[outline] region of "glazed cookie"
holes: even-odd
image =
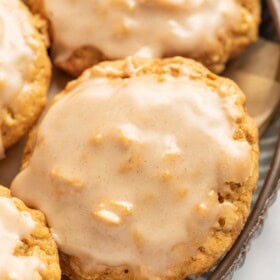
[[[44,27],[44,23],[41,19],[32,16],[26,7],[18,0],[0,0],[0,38],[1,42],[0,47],[0,158],[4,156],[4,150],[18,141],[29,129],[34,123],[39,116],[46,102],[46,93],[48,88],[50,76],[50,63],[47,55],[45,43],[45,37],[40,33]]]
[[[53,43],[52,47],[55,63],[68,72],[76,76],[89,67],[101,61],[119,59],[135,55],[143,57],[170,57],[176,55],[181,55],[199,60],[215,72],[221,72],[229,59],[239,54],[251,43],[256,40],[259,20],[259,0],[189,0],[185,1],[163,0],[150,1],[136,0],[108,0],[104,1],[88,0],[73,1],[67,0],[26,0],[32,8],[34,12],[38,12],[49,20],[51,26],[50,30]]]
[[[36,210],[32,210],[26,207],[23,202],[16,198],[12,198],[8,189],[0,186],[0,237],[1,241],[0,258],[0,279],[11,280],[59,280],[61,275],[59,264],[57,247],[51,236],[49,229],[46,226],[45,219],[42,213]]]
[[[42,210],[46,215],[62,254],[63,271],[73,279],[183,279],[186,275],[200,274],[209,269],[231,246],[245,223],[250,206],[251,197],[256,185],[258,170],[258,141],[256,126],[246,112],[244,96],[238,87],[230,80],[214,75],[200,64],[192,60],[180,58],[157,60],[132,58],[121,61],[102,63],[88,70],[77,80],[68,84],[65,90],[58,95],[37,129],[32,135],[26,149],[24,168],[12,183],[12,191],[29,205]]]

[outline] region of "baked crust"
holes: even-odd
[[[1,128],[3,144],[5,149],[8,148],[14,144],[24,136],[37,120],[45,105],[47,100],[47,92],[49,85],[51,73],[51,67],[46,48],[46,44],[48,43],[46,33],[45,34],[46,25],[45,21],[41,18],[37,16],[32,16],[25,5],[20,3],[22,12],[27,13],[30,20],[30,24],[34,26],[33,39],[37,42],[36,46],[32,46],[35,54],[34,64],[25,81],[25,85],[26,85],[24,93],[20,92],[18,94],[8,105],[3,107],[3,119],[1,124]]]
[[[212,71],[216,73],[221,73],[224,69],[227,62],[231,59],[241,54],[251,43],[255,42],[258,37],[258,29],[260,21],[260,0],[235,0],[239,5],[242,20],[235,25],[233,29],[230,29],[223,33],[217,35],[217,39],[214,44],[208,46],[207,51],[202,54],[196,55],[188,53],[166,53],[163,57],[170,57],[179,55],[192,58],[201,62]],[[74,51],[67,61],[57,63],[57,66],[75,77],[79,76],[84,70],[102,61],[108,60],[108,58],[99,50],[91,46],[84,46]],[[44,8],[43,0],[25,0],[33,12],[40,15],[44,18],[47,18]],[[49,31],[50,37],[52,37],[51,22],[49,22]]]
[[[46,221],[44,215],[40,211],[31,209],[27,207],[22,201],[16,198],[13,198],[13,202],[19,211],[25,211],[29,213],[32,217],[32,219],[36,222],[36,226],[29,237],[23,239],[21,245],[16,248],[14,255],[21,256],[34,256],[39,257],[40,260],[43,261],[46,267],[46,270],[41,272],[40,273],[43,280],[57,280],[61,278],[61,269],[60,271],[58,252],[56,244],[51,235],[50,231],[46,225]],[[0,197],[12,198],[10,190],[0,185]]]
[[[220,93],[223,96],[237,96],[236,107],[242,111],[242,116],[235,122],[236,128],[233,137],[236,141],[241,140],[246,140],[251,147],[252,168],[250,171],[251,176],[244,183],[238,182],[227,182],[227,188],[221,188],[218,194],[220,202],[228,201],[234,204],[237,210],[234,214],[225,213],[213,227],[209,233],[204,243],[200,246],[195,255],[183,264],[180,264],[169,271],[168,275],[161,278],[162,280],[184,279],[185,276],[194,275],[199,275],[209,270],[219,259],[222,255],[230,249],[245,223],[250,209],[252,194],[255,190],[258,174],[258,157],[259,153],[258,144],[258,132],[255,124],[247,113],[244,95],[237,85],[229,79],[220,77],[212,73],[200,64],[192,60],[179,57],[168,59],[163,59],[149,60],[137,58],[132,59],[128,62],[136,69],[132,74],[128,65],[127,60],[123,60],[112,62],[105,62],[89,69],[78,79],[69,83],[64,91],[55,97],[52,104],[67,94],[77,85],[93,77],[105,77],[110,79],[121,78],[125,79],[134,76],[140,76],[150,74],[155,74],[159,76],[166,74],[176,77],[181,75],[184,67],[191,69],[190,77],[201,81]],[[77,260],[73,257],[61,253],[61,262],[63,273],[67,275],[72,279],[84,280],[123,279],[142,279],[130,267],[104,267],[98,272],[88,275],[82,271]],[[32,153],[33,148],[36,143],[36,129],[31,133],[25,149],[22,168],[27,165]],[[221,85],[223,85],[223,91],[220,92]]]

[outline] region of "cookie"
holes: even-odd
[[[157,60],[134,58],[113,62],[104,62],[86,71],[79,79],[68,84],[65,90],[56,97],[37,129],[33,131],[26,148],[23,168],[12,184],[12,192],[27,203],[43,211],[46,215],[62,256],[63,272],[74,279],[182,279],[186,276],[206,272],[230,248],[244,225],[249,211],[252,193],[255,189],[258,171],[258,145],[257,128],[246,112],[244,95],[234,82],[217,76],[195,61],[178,57],[170,59]]]
[[[0,278],[7,280],[17,279],[26,280],[36,279],[49,280],[59,280],[61,275],[56,244],[52,238],[49,230],[46,225],[44,215],[39,211],[27,208],[23,202],[17,198],[11,197],[10,192],[7,188],[0,186],[0,236],[1,240],[0,261]]]
[[[120,59],[130,56],[153,57],[171,57],[175,55],[190,57],[200,61],[215,72],[221,72],[224,68],[226,62],[241,53],[248,45],[256,40],[258,31],[260,5],[259,0],[221,0],[213,1],[209,0],[199,1],[190,0],[186,1],[160,0],[155,1],[125,0],[118,1],[114,0],[101,1],[91,0],[72,1],[68,0],[59,1],[51,0],[26,0],[35,13],[39,13],[49,20],[52,40],[52,48],[55,64],[76,77],[85,69],[101,61]]]
[[[17,142],[32,126],[39,116],[46,102],[46,95],[49,83],[51,68],[46,49],[46,37],[41,33],[44,29],[44,21],[37,17],[33,17],[26,7],[18,0],[0,0],[0,17],[1,27],[0,38],[1,42],[0,49],[0,138],[0,158],[4,156],[4,150]]]

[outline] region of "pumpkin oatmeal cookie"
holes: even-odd
[[[200,64],[192,60],[178,57],[170,59],[147,59],[133,58],[112,62],[104,62],[88,70],[78,79],[68,84],[65,90],[56,97],[37,129],[33,131],[26,148],[23,168],[12,184],[12,192],[29,204],[45,213],[61,253],[63,272],[72,279],[88,280],[105,279],[180,279],[193,274],[198,275],[208,270],[230,248],[243,227],[249,211],[252,194],[256,186],[258,170],[258,145],[257,128],[247,113],[244,95],[235,83],[212,73]]]
[[[0,237],[1,241],[0,260],[0,278],[7,280],[29,280],[33,279],[52,280],[60,280],[60,271],[57,248],[55,243],[51,236],[50,232],[46,225],[44,215],[39,211],[27,208],[23,202],[17,198],[11,197],[10,192],[7,188],[0,186]]]
[[[46,102],[46,95],[49,83],[51,68],[46,49],[46,37],[43,33],[45,24],[43,20],[38,17],[33,17],[21,1],[17,0],[0,0],[0,38],[1,42],[0,47],[0,158],[4,156],[5,149],[16,143],[33,125],[39,116]]]
[[[154,57],[171,57],[177,55],[189,57],[198,60],[217,73],[223,70],[227,61],[238,55],[249,45],[256,40],[260,18],[260,0],[254,0],[190,0],[184,1],[162,0],[151,1],[135,0],[106,0],[101,1],[89,0],[72,1],[68,0],[26,0],[34,12],[40,14],[49,21],[53,55],[56,65],[75,76],[79,75],[85,69],[101,61],[120,59],[129,56]]]

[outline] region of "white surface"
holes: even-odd
[[[278,199],[269,210],[268,217],[265,222],[263,232],[257,239],[252,242],[250,251],[247,255],[245,263],[242,268],[235,273],[233,280],[246,280],[250,279],[257,280],[280,280],[280,194],[278,194]]]

